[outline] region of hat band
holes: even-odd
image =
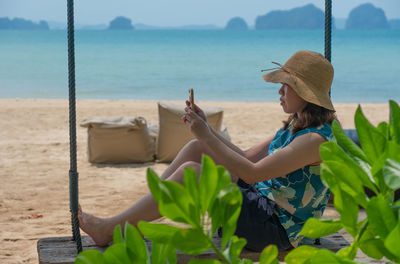
[[[277,62],[273,62],[271,63],[278,65],[279,67],[272,68],[268,69],[265,69],[261,70],[261,72],[274,70],[279,69],[280,69],[284,71],[289,74],[299,78],[299,76],[304,78],[302,79],[306,79],[305,76],[298,72],[291,70],[283,65]],[[295,83],[296,85],[296,78],[294,78]]]

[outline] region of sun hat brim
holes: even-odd
[[[310,82],[305,82],[300,78],[282,69],[279,69],[266,74],[262,76],[265,81],[275,83],[285,83],[292,87],[301,98],[308,102],[318,105],[327,109],[335,111],[335,110],[331,101],[329,95],[318,89]]]

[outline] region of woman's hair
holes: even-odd
[[[283,129],[287,129],[290,123],[293,119],[297,118],[296,122],[294,122],[292,129],[292,134],[293,134],[303,129],[310,127],[316,127],[327,123],[332,124],[333,120],[337,119],[335,111],[327,109],[312,103],[308,102],[306,106],[302,111],[301,117],[294,113],[289,116],[288,120],[282,122],[284,123]]]

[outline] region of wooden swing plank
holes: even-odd
[[[76,245],[74,241],[72,241],[72,237],[52,237],[48,238],[44,238],[39,240],[37,244],[38,255],[40,264],[68,264],[73,263],[77,255],[76,252]],[[328,249],[335,252],[344,247],[350,245],[340,234],[336,233],[329,236],[324,237],[320,239],[321,245],[314,245],[312,239],[307,244],[315,247]],[[100,247],[96,246],[91,238],[87,236],[82,236],[83,250],[94,249],[103,252],[108,248],[106,247]],[[243,249],[241,257],[250,259],[254,261],[259,261],[259,257],[260,253]],[[196,257],[197,258],[205,259],[210,258],[217,258],[216,254],[213,251],[209,250]],[[186,255],[178,251],[178,263],[187,263],[193,256]],[[278,258],[282,261],[289,251],[281,251]],[[220,238],[214,237],[213,239],[217,246],[220,244]],[[147,240],[147,245],[150,251],[151,249],[151,242]]]

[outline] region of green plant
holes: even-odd
[[[242,195],[237,185],[232,183],[230,175],[225,168],[218,166],[207,156],[203,156],[202,165],[202,171],[199,180],[193,168],[185,168],[184,185],[169,181],[161,180],[152,169],[148,169],[147,174],[148,185],[154,198],[158,203],[160,213],[165,217],[177,223],[182,223],[185,227],[160,223],[138,222],[138,228],[144,236],[152,241],[152,253],[148,252],[146,245],[138,230],[126,222],[123,236],[121,226],[117,226],[114,231],[113,240],[114,244],[107,249],[104,254],[94,250],[87,250],[80,253],[74,263],[177,263],[176,249],[186,254],[197,255],[209,249],[215,252],[220,260],[207,260],[193,259],[190,263],[253,263],[247,259],[240,259],[239,255],[246,243],[245,239],[234,236],[237,220],[239,216],[242,202]],[[260,264],[278,263],[275,257],[279,254],[275,246],[266,248],[261,255]],[[220,248],[214,244],[212,238],[218,228],[222,228],[222,236]]]
[[[359,248],[371,258],[378,259],[384,257],[396,263],[400,263],[400,201],[394,202],[394,191],[400,188],[400,108],[396,102],[390,100],[390,118],[389,123],[382,122],[376,128],[365,118],[360,107],[356,110],[355,121],[357,133],[362,148],[360,148],[346,135],[337,122],[333,122],[332,129],[337,142],[328,142],[321,145],[320,154],[323,161],[321,168],[321,177],[334,195],[334,206],[340,214],[340,220],[325,220],[309,219],[305,224],[300,234],[307,237],[316,238],[336,232],[343,228],[355,239],[350,246],[334,253],[305,246],[300,246],[288,254],[284,260],[288,263],[313,263],[323,259],[330,259],[332,263],[351,263]],[[358,215],[360,206],[366,210],[367,218],[359,222]],[[364,187],[368,188],[374,192],[376,196],[370,198],[365,194]]]

